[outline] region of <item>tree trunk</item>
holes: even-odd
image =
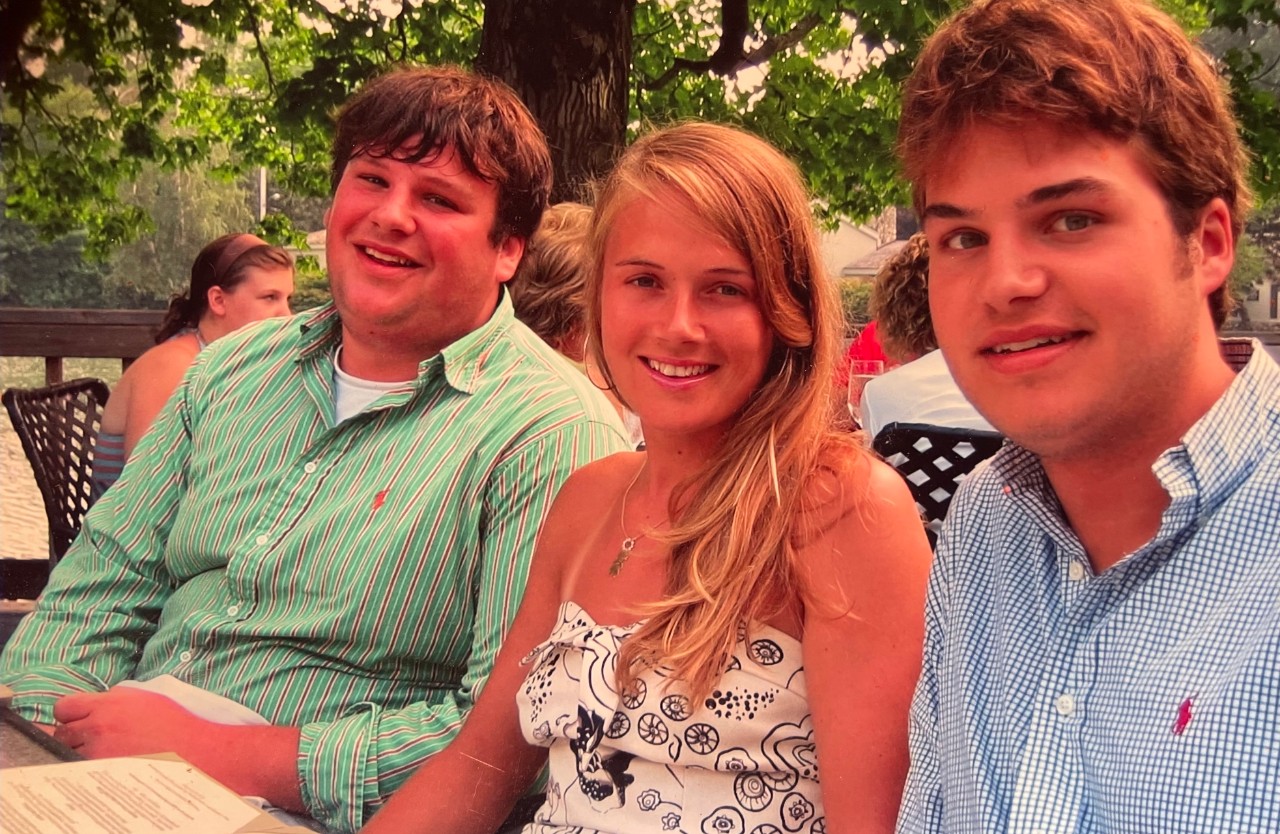
[[[556,178],[551,201],[584,200],[586,182],[607,172],[624,146],[628,111],[628,82],[632,57],[632,34],[635,0],[487,0],[477,69],[506,81],[521,96],[548,137]]]

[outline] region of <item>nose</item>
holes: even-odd
[[[282,300],[275,305],[271,313],[271,317],[286,317],[292,315],[290,304],[287,300]]]
[[[987,306],[997,311],[1003,311],[1040,297],[1046,292],[1049,282],[1049,274],[1042,261],[1036,256],[1034,248],[1020,241],[1007,239],[999,241],[994,240],[988,241],[988,255],[985,272],[980,283],[980,297]]]
[[[369,216],[376,225],[385,230],[393,230],[407,233],[412,231],[414,226],[414,219],[408,201],[410,197],[400,189],[393,189],[388,190],[374,207]]]
[[[672,340],[687,341],[699,338],[702,333],[701,317],[696,297],[690,292],[677,290],[671,293],[667,311],[666,333]]]

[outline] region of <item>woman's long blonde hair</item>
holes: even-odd
[[[830,391],[842,327],[836,289],[823,270],[808,194],[797,168],[770,144],[746,132],[721,125],[688,123],[653,132],[631,145],[598,191],[592,233],[594,269],[586,291],[591,349],[610,386],[614,385],[601,346],[601,281],[604,244],[621,208],[640,196],[666,200],[675,195],[751,263],[761,310],[776,339],[765,377],[707,464],[675,489],[670,505],[671,531],[659,537],[672,548],[672,563],[665,599],[646,607],[647,622],[624,644],[619,664],[619,687],[626,687],[645,667],[666,666],[700,698],[708,694],[728,662],[743,623],[767,621],[799,598],[796,558],[812,494],[805,484],[820,468],[841,466],[855,443],[832,428]]]

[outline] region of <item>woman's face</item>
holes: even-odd
[[[230,289],[215,287],[210,290],[209,306],[212,313],[220,318],[227,333],[250,323],[273,317],[291,315],[289,302],[294,290],[294,270],[289,267],[248,267],[243,280]]]
[[[602,269],[601,304],[602,346],[606,362],[623,400],[639,415],[648,440],[667,432],[715,443],[729,429],[763,379],[775,338],[760,309],[757,283],[748,259],[711,230],[681,197],[660,190],[655,197],[637,196],[618,207],[605,241]]]

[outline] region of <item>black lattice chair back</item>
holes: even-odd
[[[51,565],[64,554],[79,531],[84,516],[92,502],[92,471],[95,443],[100,428],[102,409],[109,396],[109,388],[103,380],[84,378],[35,389],[6,389],[3,393],[3,402],[34,472],[48,518]]]
[[[1245,338],[1219,338],[1219,344],[1220,350],[1225,361],[1237,372],[1243,369],[1247,364],[1253,354],[1253,345],[1252,340]]]
[[[998,451],[1004,440],[999,433],[910,423],[891,423],[883,428],[873,439],[873,448],[904,477],[926,523],[926,530],[931,546],[936,543],[937,532],[960,482],[982,461]]]

